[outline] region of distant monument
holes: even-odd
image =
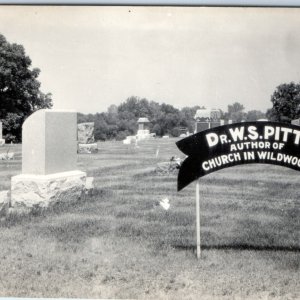
[[[195,129],[195,133],[211,128],[216,127],[221,125],[221,118],[220,120],[221,115],[221,111],[218,109],[198,109],[196,112],[194,119],[196,120]]]
[[[0,122],[0,146],[3,146],[5,143],[5,139],[3,139],[2,132],[2,122]]]
[[[98,147],[96,142],[95,144],[94,135],[94,122],[85,122],[87,123],[82,123],[78,124],[78,153],[85,153],[89,154],[90,153],[94,153],[98,152]]]
[[[195,133],[208,129],[227,124],[231,124],[233,120],[227,120],[221,119],[221,110],[219,109],[198,109],[194,117],[195,121],[196,121],[195,126]]]
[[[137,122],[138,124],[137,139],[140,140],[150,138],[149,122],[148,118],[142,117],[143,118],[139,118]]]
[[[134,142],[136,146],[138,141],[152,138],[156,135],[154,133],[150,133],[149,126],[150,121],[145,117],[141,117],[143,118],[139,118],[137,122],[138,123],[138,127],[137,134],[134,136],[127,136],[126,139],[123,140],[123,144],[127,144],[128,145],[133,143]]]
[[[23,124],[22,131],[22,174],[12,177],[11,182],[11,207],[13,211],[29,211],[35,208],[46,207],[57,202],[70,201],[74,201],[80,197],[85,188],[86,180],[86,173],[81,171],[77,170],[77,113],[69,111],[46,110],[42,109],[29,116]]]
[[[141,130],[147,130],[148,128],[148,124],[151,122],[147,119],[149,118],[141,117],[143,118],[139,118],[137,122],[138,124],[138,131]]]

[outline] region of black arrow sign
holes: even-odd
[[[188,156],[183,162],[179,171],[177,187],[179,191],[196,179],[218,170],[237,165],[252,163],[262,163],[279,165],[300,171],[300,127],[284,123],[270,122],[245,122],[221,126],[203,131],[178,141],[176,144],[181,151]]]

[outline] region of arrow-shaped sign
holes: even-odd
[[[270,122],[245,122],[221,126],[203,131],[178,141],[176,144],[181,151],[188,156],[181,165],[178,176],[178,182],[177,187],[179,191],[198,178],[221,169],[237,165],[252,163],[262,163],[279,165],[300,171],[300,127],[284,123]]]

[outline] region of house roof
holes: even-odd
[[[139,118],[137,122],[140,123],[149,123],[149,122],[148,118],[144,117],[140,118]]]
[[[219,119],[221,115],[221,113],[219,109],[198,109],[194,117],[196,119],[206,118],[213,119]]]

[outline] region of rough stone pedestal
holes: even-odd
[[[98,148],[97,143],[93,143],[91,144],[78,144],[78,153],[81,154],[85,154],[96,153],[98,152]]]
[[[46,175],[41,175],[23,174],[12,177],[11,182],[11,212],[27,212],[37,208],[45,208],[59,202],[70,202],[78,200],[85,190],[86,178],[86,173],[81,171],[75,170],[77,171],[72,171],[57,173]]]
[[[82,123],[78,124],[78,142],[81,144],[90,144],[94,143],[94,122],[85,122],[87,123]]]
[[[10,194],[8,190],[4,191],[1,191],[0,194],[0,217],[5,216],[7,213],[9,208],[10,198]]]

